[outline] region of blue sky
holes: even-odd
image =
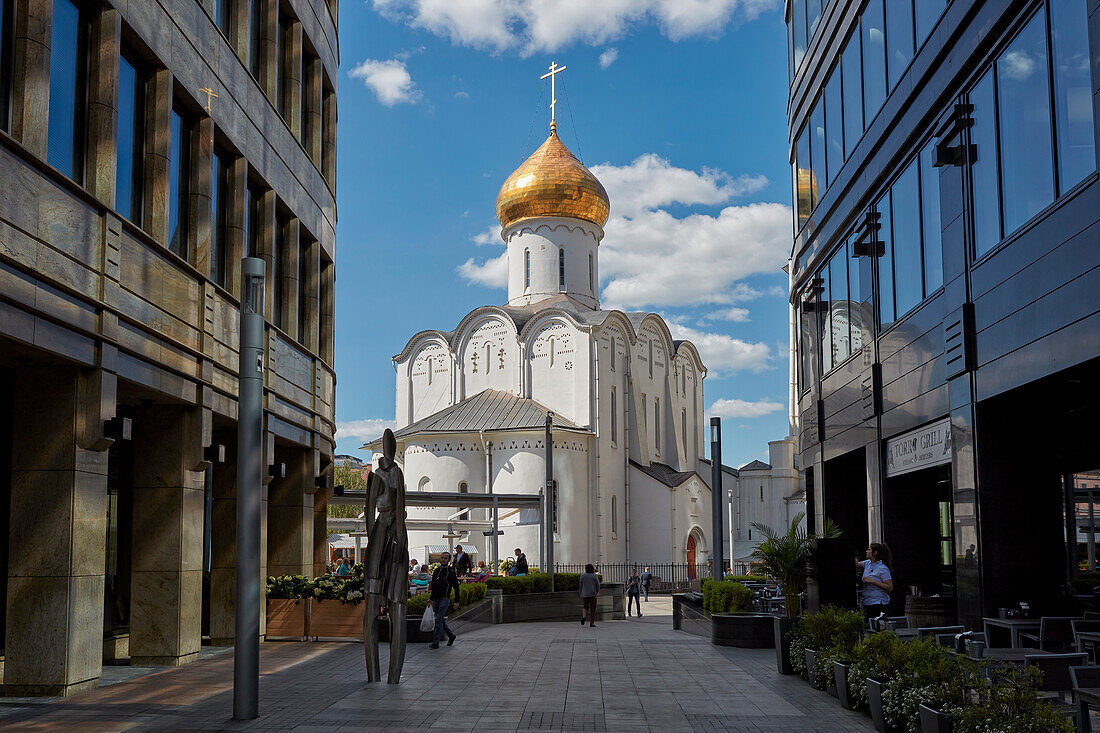
[[[670,322],[675,337],[694,340],[710,370],[704,385],[707,411],[724,417],[723,462],[738,465],[766,456],[768,442],[787,433],[787,279],[781,269],[790,247],[791,217],[786,125],[787,62],[780,0],[346,0],[340,7],[336,359],[338,452],[351,454],[393,420],[395,377],[391,359],[414,333],[426,328],[453,329],[464,314],[479,305],[504,303],[503,253],[493,207],[499,186],[548,133],[548,90],[539,79],[552,60],[568,66],[559,95],[559,135],[608,188],[613,212],[599,253],[603,306],[659,312]]]

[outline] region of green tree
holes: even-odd
[[[342,485],[345,491],[366,491],[367,483],[360,470],[345,464],[334,466],[334,485]],[[363,510],[363,506],[353,505],[338,505],[329,503],[327,516],[331,518],[356,518]]]

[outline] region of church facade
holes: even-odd
[[[537,494],[545,487],[545,419],[553,413],[554,523],[556,563],[637,563],[708,562],[712,551],[710,468],[704,461],[703,381],[707,371],[693,343],[675,340],[661,315],[600,309],[598,251],[610,204],[602,185],[561,142],[553,126],[548,140],[504,183],[496,204],[508,257],[508,304],[479,307],[463,317],[452,331],[430,330],[415,334],[395,359],[398,452],[410,492]],[[492,518],[489,509],[409,508],[410,552],[421,561],[458,542],[488,563],[492,544],[481,531]],[[500,557],[522,547],[533,566],[541,563],[537,512],[500,510]]]

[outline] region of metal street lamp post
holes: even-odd
[[[712,491],[712,535],[714,548],[712,554],[712,577],[716,582],[723,579],[723,559],[724,539],[722,526],[723,510],[722,504],[723,500],[721,450],[721,419],[713,416],[710,421],[711,433]]]

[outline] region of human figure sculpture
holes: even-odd
[[[364,639],[368,682],[377,682],[381,680],[378,644],[378,614],[384,602],[388,605],[390,627],[389,684],[400,683],[406,644],[406,612],[408,593],[409,552],[406,525],[404,474],[395,461],[396,440],[392,431],[387,428],[382,439],[383,455],[376,470],[369,474],[364,517],[368,536],[367,553],[364,573],[366,609],[364,620]]]

